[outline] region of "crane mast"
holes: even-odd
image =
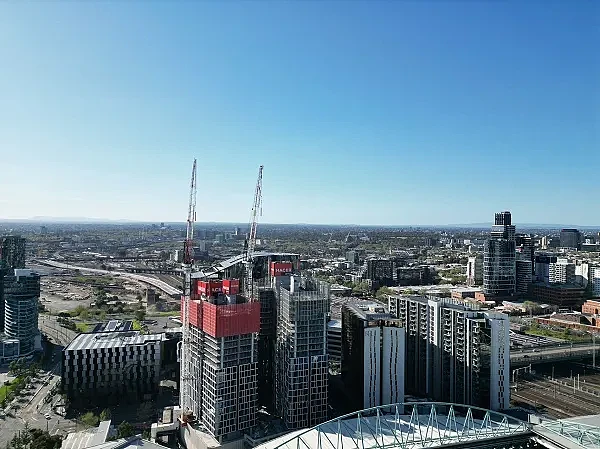
[[[245,246],[244,260],[246,272],[246,291],[251,297],[252,291],[252,280],[253,262],[252,262],[254,251],[256,244],[256,238],[259,213],[262,216],[262,179],[264,166],[262,164],[259,168],[258,177],[255,190],[254,199],[249,225],[249,231]]]
[[[194,223],[196,219],[196,194],[197,190],[196,179],[197,164],[194,158],[191,177],[188,210],[186,237],[184,244],[183,271],[184,273],[184,291],[182,309],[182,328],[183,334],[180,349],[181,374],[180,391],[180,405],[184,413],[190,410],[191,403],[190,398],[190,382],[191,378],[190,355],[190,331],[189,327],[190,319],[191,275],[193,260],[193,249]]]

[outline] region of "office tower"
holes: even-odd
[[[560,246],[564,248],[581,249],[581,245],[582,239],[581,233],[576,229],[561,229],[560,234]]]
[[[328,401],[328,380],[327,327],[330,304],[329,285],[314,279],[302,278],[296,275],[280,277],[281,282],[277,286],[277,322],[275,398],[277,412],[289,429],[311,427],[326,420]]]
[[[6,269],[25,268],[25,239],[18,236],[6,236],[1,238],[0,239],[0,269]]]
[[[191,405],[191,411],[203,428],[221,443],[240,438],[243,431],[253,427],[256,421],[257,397],[257,364],[256,341],[260,326],[260,303],[250,302],[239,294],[239,280],[235,279],[200,281],[193,279],[190,307],[190,367],[191,379],[182,379],[181,386]]]
[[[449,299],[399,296],[388,296],[389,309],[394,311],[402,326],[406,329],[405,392],[439,401],[466,404],[500,411],[509,407],[509,326],[508,315],[477,310]]]
[[[91,403],[116,404],[131,401],[143,401],[145,395],[156,395],[159,389],[162,349],[166,334],[142,334],[136,331],[107,331],[109,332],[87,333],[78,335],[63,351],[61,380],[62,388],[72,405],[85,406]]]
[[[557,259],[556,263],[549,263],[549,283],[556,284],[576,284],[576,265],[573,263],[569,263],[567,259]]]
[[[482,285],[483,281],[483,257],[480,255],[468,257],[467,267],[466,278],[467,276],[466,282],[468,286],[473,286]]]
[[[4,277],[4,298],[5,304],[4,333],[8,339],[17,339],[19,342],[19,357],[28,356],[34,353],[36,339],[39,335],[38,324],[38,307],[40,292],[40,276],[31,270],[25,269],[15,269]]]
[[[516,290],[517,294],[527,294],[530,286],[532,282],[532,264],[530,260],[520,259],[516,259]]]
[[[550,281],[549,275],[550,269],[550,265],[557,262],[557,257],[552,255],[543,254],[539,254],[535,256],[535,273],[536,281],[539,282],[549,283]]]
[[[512,219],[511,214],[508,210],[503,212],[497,213],[495,215],[495,221],[491,231],[491,238],[499,238],[509,240],[514,240],[515,236],[515,227],[512,223]]]
[[[530,266],[532,271],[531,274],[534,275],[535,255],[534,244],[533,239],[531,235],[525,234],[515,234],[515,244],[517,253],[515,257],[519,260],[526,260],[530,261]]]
[[[483,282],[483,290],[486,295],[501,297],[509,296],[514,294],[516,290],[516,269],[515,226],[511,224],[511,216],[510,212],[507,211],[495,214],[495,223],[492,228],[490,239],[486,240],[484,247]]]
[[[342,305],[342,377],[346,390],[352,394],[349,399],[353,404],[353,408],[357,410],[365,409],[381,405],[404,402],[405,338],[405,329],[401,327],[398,319],[389,314],[381,304],[350,303]]]

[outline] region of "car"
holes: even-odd
[[[50,414],[48,413],[47,413],[44,415],[47,420],[50,420],[52,418]]]

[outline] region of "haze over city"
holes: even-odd
[[[445,224],[486,222],[495,210],[511,209],[520,222],[594,225],[600,222],[599,208],[590,207],[590,195],[597,189],[599,94],[597,2],[566,2],[193,2],[176,4],[127,2],[7,3],[0,4],[0,55],[5,62],[0,73],[0,148],[4,173],[0,178],[2,218],[87,217],[141,221],[183,221],[191,159],[199,158],[198,221],[245,222],[257,165],[265,164],[263,223]]]

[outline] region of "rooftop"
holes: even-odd
[[[94,349],[122,347],[132,345],[142,345],[150,343],[164,341],[166,338],[164,333],[150,334],[142,334],[138,331],[129,331],[125,332],[107,332],[79,334],[65,349],[65,351],[75,351],[87,349]]]
[[[85,449],[105,443],[109,433],[111,421],[109,420],[100,422],[99,426],[97,427],[78,432],[68,434],[66,438],[62,441],[61,449]]]

